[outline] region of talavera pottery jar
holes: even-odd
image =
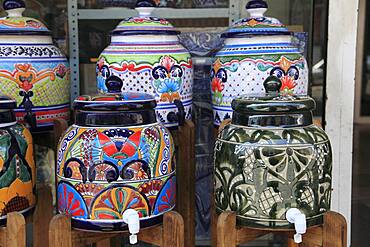
[[[291,227],[285,216],[287,211],[292,208],[296,208],[306,216],[308,226],[322,223],[322,214],[330,209],[331,189],[332,154],[329,139],[323,130],[312,123],[312,111],[315,107],[315,100],[306,96],[285,96],[277,92],[282,83],[274,76],[266,78],[265,84],[267,93],[262,96],[243,96],[234,100],[232,106],[234,111],[231,123],[220,132],[215,147],[215,196],[216,210],[220,213],[227,210],[235,211],[240,224],[252,227],[287,228]]]
[[[127,226],[122,217],[127,209],[135,209],[139,214],[141,227],[161,223],[162,215],[175,207],[176,188],[174,146],[172,138],[169,131],[157,122],[154,108],[156,104],[155,100],[151,95],[127,93],[120,95],[80,96],[74,101],[75,117],[75,124],[69,128],[60,141],[58,149],[57,168],[57,199],[59,212],[68,214],[72,216],[72,226],[79,229],[94,231],[118,231],[125,230]]]
[[[4,94],[16,99],[17,103],[16,115],[18,121],[22,122],[27,121],[31,126],[33,130],[51,129],[54,119],[59,118],[69,120],[70,83],[69,82],[69,66],[66,58],[57,47],[53,45],[49,30],[39,21],[35,19],[27,17],[23,17],[22,13],[25,9],[25,3],[21,0],[5,0],[2,5],[8,15],[0,20],[0,93]]]
[[[139,1],[137,9],[139,16],[125,19],[112,32],[111,44],[102,52],[97,63],[97,85],[99,92],[104,93],[131,92],[141,92],[150,94],[156,97],[157,103],[156,113],[159,121],[167,127],[174,127],[178,126],[179,118],[184,117],[179,115],[185,115],[185,119],[191,119],[192,101],[192,90],[193,76],[192,61],[189,52],[180,44],[177,36],[179,33],[167,20],[151,16],[150,14],[155,8],[141,6],[154,6],[146,1]]]
[[[33,146],[32,137],[29,131],[23,125],[16,122],[16,118],[14,110],[16,106],[16,101],[6,96],[0,96],[0,176],[0,225],[5,225],[7,213],[16,211],[26,214],[34,207],[35,203],[34,186],[35,188],[35,165],[33,153]]]
[[[214,124],[217,126],[224,120],[232,117],[232,112],[231,103],[233,99],[241,95],[251,95],[265,92],[262,82],[269,76],[273,75],[278,77],[283,83],[280,90],[299,95],[307,95],[308,85],[308,68],[307,63],[304,57],[292,43],[292,34],[278,19],[263,16],[267,8],[267,3],[262,0],[252,0],[247,5],[247,9],[250,15],[250,17],[239,20],[226,32],[221,35],[225,38],[224,46],[220,51],[216,53],[212,71],[211,72],[211,90],[214,115]]]

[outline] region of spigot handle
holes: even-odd
[[[178,120],[179,126],[183,126],[185,122],[185,111],[183,103],[180,100],[176,99],[175,101],[174,99],[174,104],[175,104],[178,110],[177,114],[177,118]]]

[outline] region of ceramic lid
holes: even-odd
[[[148,110],[156,108],[156,101],[154,97],[148,94],[140,93],[122,93],[120,94],[111,94],[105,95],[101,94],[93,95],[83,95],[76,98],[74,102],[74,109],[79,110],[93,110],[106,111],[117,110],[121,111],[144,110]]]
[[[237,98],[233,100],[232,105],[233,110],[240,113],[259,114],[267,114],[276,113],[280,114],[285,113],[294,113],[311,111],[315,109],[316,105],[315,101],[310,97],[306,96],[302,96],[289,94],[284,91],[282,92],[278,92],[281,88],[282,84],[278,78],[274,76],[270,76],[265,80],[264,85],[266,93],[262,94],[255,95],[249,96],[242,96]]]
[[[251,35],[288,35],[292,34],[288,30],[285,25],[281,23],[278,19],[270,17],[265,17],[264,14],[267,10],[268,6],[264,0],[250,0],[246,6],[246,8],[250,16],[251,17],[241,19],[233,23],[233,24],[228,30],[228,31],[222,34],[222,37],[229,37]]]
[[[0,95],[0,127],[3,127],[11,125],[16,123],[16,119],[14,111],[13,111],[16,107],[16,101],[13,99],[9,97],[4,95]]]
[[[38,20],[28,17],[21,16],[25,9],[25,4],[23,0],[5,0],[3,3],[3,9],[7,12],[7,16],[0,19],[0,34],[5,35],[13,34],[28,35],[50,35],[50,32],[44,24]]]
[[[116,28],[112,31],[112,35],[141,35],[145,34],[156,35],[160,34],[165,35],[176,35],[181,33],[175,29],[166,19],[155,17],[151,15],[156,6],[155,2],[151,0],[140,0],[136,3],[136,8],[134,9],[138,11],[138,16],[132,17],[127,18],[121,21]]]
[[[121,93],[123,94],[109,95],[86,95],[78,97],[74,102],[75,116],[75,124],[79,126],[96,127],[111,127],[115,126],[120,127],[126,127],[152,124],[157,123],[155,111],[156,101],[151,95],[140,93]]]

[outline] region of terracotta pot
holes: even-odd
[[[157,122],[154,109],[156,100],[147,94],[130,94],[119,95],[81,96],[74,101],[75,116],[75,124],[69,128],[59,143],[57,165],[57,178],[58,212],[72,215],[72,224],[74,228],[96,231],[121,231],[127,228],[123,215],[127,209],[134,209],[139,213],[141,227],[149,226],[161,222],[162,214],[173,209],[175,205],[176,189],[174,146],[172,138],[169,131]]]

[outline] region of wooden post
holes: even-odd
[[[232,247],[236,246],[237,242],[236,223],[236,216],[234,212],[225,212],[220,215],[219,215],[217,223],[217,246],[220,247]]]
[[[195,246],[195,129],[193,121],[185,120],[184,126],[180,126],[177,133],[178,149],[179,150],[176,170],[177,174],[176,176],[178,189],[177,190],[177,210],[182,216],[184,220],[185,232],[185,246],[190,247]]]
[[[25,247],[26,245],[26,226],[25,219],[23,215],[17,212],[14,212],[7,214],[7,223],[5,233],[6,231],[6,247]]]
[[[50,186],[45,184],[41,184],[37,189],[37,203],[35,211],[33,217],[33,246],[38,247],[48,247],[48,235],[44,233],[49,231],[49,224],[53,216],[53,203],[52,194]]]
[[[184,221],[180,214],[174,211],[168,213],[166,213],[163,218],[163,229],[162,231],[163,247],[184,247]]]
[[[326,247],[342,247],[347,246],[347,226],[345,218],[341,214],[334,212],[329,212],[324,215],[323,234],[323,246]]]
[[[71,225],[71,221],[69,217],[65,215],[57,215],[52,218],[52,219],[49,226],[49,246],[52,247],[72,247],[72,239],[71,230],[72,232]]]

